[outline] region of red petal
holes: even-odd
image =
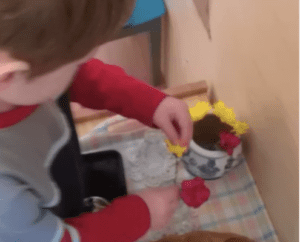
[[[239,138],[237,136],[236,139],[232,140],[233,144],[234,147],[238,146],[240,143],[241,142]]]
[[[185,203],[189,206],[196,208],[203,204],[209,197],[210,193],[209,189],[205,186],[203,178],[197,177],[192,180],[182,182],[182,189],[180,193],[180,196]],[[191,185],[192,183],[192,186],[188,186]]]
[[[184,180],[181,184],[182,189],[187,189],[192,187],[192,185],[191,181],[187,180]]]
[[[192,188],[199,185],[204,185],[204,179],[200,178],[201,177],[197,177],[191,180],[186,180],[182,181],[181,185],[182,189]]]
[[[192,182],[194,185],[199,186],[204,186],[204,179],[201,178],[201,177],[197,177],[193,179]]]
[[[230,150],[238,146],[240,143],[241,142],[239,138],[233,134],[232,134],[228,132],[224,131],[220,133],[220,147],[224,150],[225,150],[231,155],[233,151]]]
[[[233,149],[231,148],[229,148],[225,151],[227,151],[228,155],[232,155],[233,153]]]

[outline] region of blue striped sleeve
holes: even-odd
[[[0,242],[22,241],[26,242],[39,241],[49,242],[60,241],[64,231],[64,227],[62,221],[47,209],[41,208],[42,199],[29,185],[11,176],[5,176],[0,174]]]

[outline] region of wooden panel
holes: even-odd
[[[208,87],[205,81],[200,81],[200,82],[184,84],[184,85],[177,86],[169,88],[163,91],[169,95],[173,96],[180,99],[191,96],[196,95],[202,94],[207,92],[208,88]]]

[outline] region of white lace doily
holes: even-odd
[[[176,161],[175,156],[168,152],[165,142],[166,137],[160,130],[150,129],[144,133],[144,138],[124,140],[119,142],[115,141],[115,142],[106,144],[104,143],[99,143],[98,147],[90,149],[90,142],[83,140],[81,147],[84,147],[83,154],[107,150],[117,150],[122,156],[126,179],[128,192],[132,193],[138,190],[148,187],[154,187],[171,184],[175,183]],[[99,135],[99,139],[101,139],[102,132]]]
[[[136,151],[136,155],[129,160],[128,168],[129,176],[133,183],[138,183],[140,187],[154,187],[169,184],[175,182],[176,162],[176,158],[171,154],[167,150],[166,145],[164,141],[166,137],[159,131],[152,131],[147,132],[139,147]]]

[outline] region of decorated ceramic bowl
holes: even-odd
[[[186,169],[191,175],[200,177],[207,180],[220,178],[227,172],[231,170],[242,162],[244,161],[244,157],[242,153],[242,146],[241,142],[237,147],[235,147],[232,155],[228,155],[226,151],[216,150],[211,150],[205,149],[197,144],[192,140],[190,144],[190,149],[182,156],[182,160],[184,164]]]

